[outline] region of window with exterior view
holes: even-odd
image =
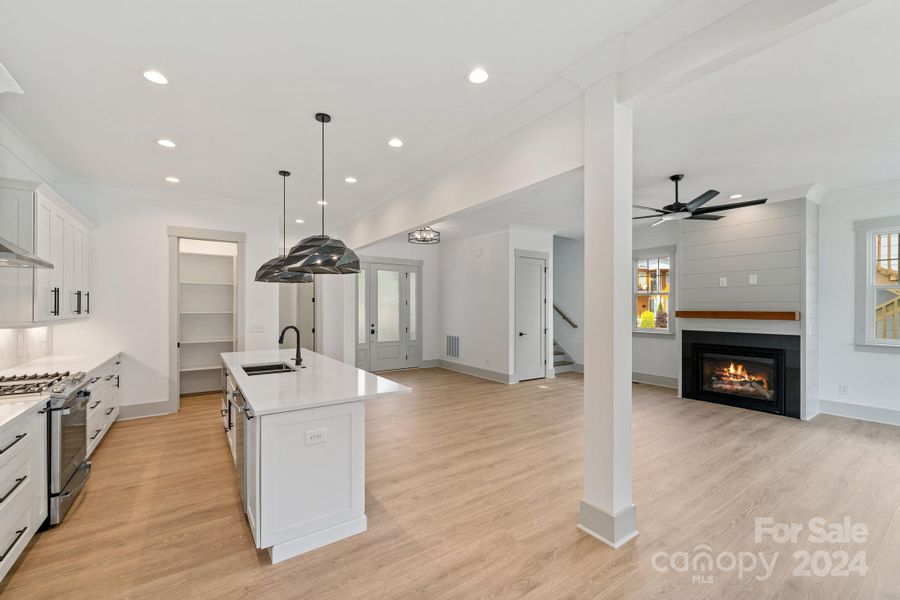
[[[670,329],[669,308],[671,256],[659,256],[650,258],[639,258],[634,261],[634,329],[637,331],[669,333]]]
[[[900,282],[898,278],[900,259],[898,244],[900,237],[900,231],[878,233],[872,234],[874,269],[871,276],[874,286],[874,338],[878,341],[885,341],[889,343],[900,343]]]

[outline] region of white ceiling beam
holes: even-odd
[[[12,93],[22,94],[23,90],[4,66],[0,62],[0,94],[7,93],[7,92]]]
[[[871,0],[688,0],[637,31],[615,38],[562,73],[561,77],[575,83],[584,89],[613,75],[619,75],[621,101],[634,105],[672,90],[754,54],[781,41],[861,6]]]

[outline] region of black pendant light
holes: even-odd
[[[440,243],[440,232],[435,230],[429,226],[408,233],[408,242],[415,244],[436,244]]]
[[[288,171],[282,170],[277,173],[283,178],[283,249],[282,254],[264,263],[257,271],[255,278],[256,281],[264,282],[287,283],[307,283],[313,281],[313,275],[306,273],[293,273],[284,271],[284,261],[287,253],[286,246],[286,178],[292,174]]]
[[[322,210],[322,227],[321,234],[308,237],[297,243],[290,251],[284,259],[284,270],[289,273],[302,274],[339,274],[360,273],[359,257],[340,240],[328,237],[325,232],[325,124],[331,122],[331,116],[324,113],[316,113],[315,118],[322,126],[321,172],[322,180],[322,193],[320,202]]]

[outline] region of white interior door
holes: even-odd
[[[515,275],[515,369],[516,377],[519,381],[531,379],[546,377],[546,363],[545,284],[545,260],[517,255]]]

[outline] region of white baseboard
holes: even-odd
[[[819,410],[820,414],[824,414],[898,426],[900,426],[900,410],[882,408],[856,404],[838,402],[820,399],[819,404]]]
[[[678,389],[678,379],[670,377],[656,375],[643,373],[633,372],[632,375],[632,381],[634,382],[676,389]]]
[[[506,384],[515,383],[514,375],[479,368],[443,359],[439,361],[439,367],[452,371],[474,376],[480,378]]]
[[[366,514],[348,521],[307,535],[294,540],[275,545],[268,549],[271,561],[274,564],[316,549],[367,530],[367,519]]]
[[[582,531],[601,541],[615,549],[617,549],[636,537],[638,533],[636,526],[636,509],[634,505],[630,505],[616,514],[612,515],[583,500],[580,503],[578,528]]]
[[[160,401],[147,403],[122,405],[117,420],[121,421],[142,418],[166,415],[174,413],[173,406],[167,401]]]

